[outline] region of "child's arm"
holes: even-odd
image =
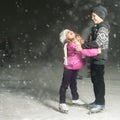
[[[101,48],[93,48],[91,49],[82,49],[80,52],[85,56],[96,56],[101,53]]]

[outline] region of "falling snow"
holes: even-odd
[[[108,0],[104,1],[104,0],[61,0],[53,0],[53,2],[48,0],[43,1],[39,0],[32,0],[28,1],[22,0],[1,0],[0,9],[0,76],[0,120],[119,120],[120,106],[119,98],[120,88],[119,90],[120,82],[120,40],[119,42],[120,34],[120,21],[119,23],[120,15],[120,1]],[[108,62],[106,66],[106,71],[105,75],[106,83],[106,108],[104,112],[92,115],[88,115],[88,108],[81,106],[71,106],[71,99],[70,92],[68,89],[68,98],[67,100],[70,110],[68,114],[63,114],[58,111],[58,103],[59,89],[63,71],[63,66],[62,62],[63,58],[63,54],[62,47],[59,41],[59,35],[60,31],[66,28],[72,29],[79,33],[85,39],[87,39],[87,36],[92,25],[90,21],[90,9],[97,4],[104,4],[108,8],[109,14],[108,19],[110,23],[111,27],[110,34],[110,38]],[[90,79],[86,78],[86,67],[79,73],[83,75],[83,80],[78,80],[78,91],[80,94],[81,99],[82,99],[88,103],[93,100],[93,92],[91,83]]]

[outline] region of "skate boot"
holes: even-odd
[[[90,111],[88,112],[93,113],[102,112],[100,111],[104,110],[105,106],[103,105],[94,105],[94,107],[90,108]]]
[[[66,104],[65,103],[61,103],[60,102],[59,107],[60,112],[64,113],[68,113],[69,110]]]
[[[72,104],[77,105],[84,105],[85,103],[79,99],[75,100],[72,100]]]
[[[90,109],[94,107],[95,107],[96,103],[95,105],[95,102],[91,102],[93,103],[88,104],[88,109]]]

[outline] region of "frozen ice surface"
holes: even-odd
[[[58,105],[59,105],[58,101],[59,95],[59,89],[61,81],[63,69],[63,66],[59,63],[54,63],[54,65],[50,63],[43,65],[33,65],[32,67],[22,68],[16,68],[16,70],[11,67],[11,70],[0,70],[1,76],[5,79],[3,76],[5,72],[7,80],[10,75],[9,80],[15,79],[18,80],[20,79],[25,80],[31,80],[31,84],[28,89],[25,85],[26,89],[21,88],[19,88],[23,86],[12,88],[4,88],[4,87],[0,89],[0,120],[119,120],[120,108],[120,94],[119,96],[120,90],[120,73],[117,69],[117,67],[110,64],[109,63],[106,67],[105,79],[106,85],[106,107],[104,111],[99,113],[89,115],[88,113],[88,109],[86,107],[80,106],[75,106],[71,105],[71,96],[70,91],[68,88],[67,97],[67,102],[69,109],[69,113],[67,114],[60,113],[58,110]],[[84,69],[79,73],[83,75],[83,80],[78,80],[78,91],[81,99],[88,103],[92,102],[94,99],[93,91],[92,86],[90,79],[85,77],[86,73],[86,69]]]

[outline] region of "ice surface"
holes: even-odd
[[[69,109],[69,113],[67,114],[60,113],[58,110],[58,105],[59,105],[58,101],[59,95],[58,93],[61,81],[62,76],[63,68],[62,64],[59,62],[54,62],[54,64],[52,63],[40,64],[35,64],[31,67],[24,68],[20,68],[15,70],[15,68],[11,68],[12,72],[8,71],[9,70],[3,71],[6,69],[2,69],[1,74],[7,80],[9,75],[10,75],[9,79],[19,81],[17,80],[22,80],[26,82],[26,80],[31,80],[31,82],[26,85],[22,84],[15,84],[18,86],[14,86],[14,84],[11,84],[11,86],[7,86],[1,87],[0,92],[0,120],[119,120],[120,106],[120,100],[119,102],[120,97],[119,92],[120,94],[120,87],[119,89],[120,83],[120,73],[117,69],[116,65],[108,64],[106,68],[105,80],[106,84],[106,107],[104,111],[103,112],[94,114],[88,115],[88,110],[86,107],[80,106],[75,106],[71,105],[71,96],[70,91],[68,88],[67,95],[67,102]],[[83,80],[78,80],[78,91],[81,99],[88,103],[92,102],[94,99],[93,91],[92,89],[92,85],[89,78],[86,78],[86,68],[85,68],[79,73],[83,75]],[[5,77],[3,73],[2,71],[6,72],[6,76]]]

